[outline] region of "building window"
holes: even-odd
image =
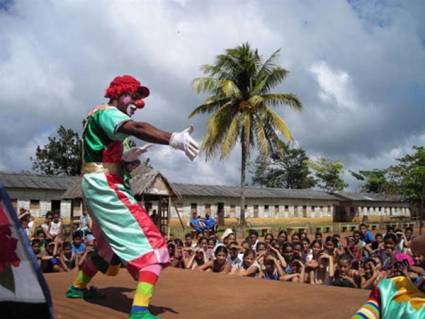
[[[30,210],[36,210],[40,209],[40,200],[30,200]]]
[[[265,205],[264,207],[264,211],[267,212],[269,211],[269,205]]]
[[[197,204],[195,203],[191,203],[191,213],[196,212],[197,212]]]
[[[230,213],[233,213],[234,214],[236,210],[236,205],[230,205]]]
[[[274,208],[275,206],[275,213],[279,213],[279,205],[275,205]]]
[[[211,204],[205,204],[205,214],[207,214],[211,215]]]
[[[312,206],[311,209],[313,211],[315,211],[315,206]]]
[[[285,211],[289,211],[289,205],[285,205],[284,207]]]

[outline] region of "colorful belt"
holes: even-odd
[[[117,175],[121,175],[121,167],[120,163],[109,163],[93,162],[89,162],[87,163],[83,163],[81,170],[81,175],[83,175],[87,173],[91,173],[102,172]]]

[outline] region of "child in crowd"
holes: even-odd
[[[282,282],[283,281],[289,281],[293,282],[304,283],[305,281],[305,267],[303,263],[299,260],[294,259],[289,266],[289,271],[287,272],[285,271],[286,274],[281,277]]]
[[[57,253],[57,243],[56,243],[52,241],[47,244],[46,251],[42,258],[42,262],[41,264],[43,272],[48,273],[55,272],[59,272],[63,271],[60,265],[60,262],[59,257]]]
[[[34,255],[35,255],[40,266],[41,266],[42,261],[43,253],[40,248],[40,240],[36,238],[31,241],[31,244],[32,248]]]
[[[60,242],[61,241],[62,227],[62,222],[60,218],[60,213],[57,211],[55,211],[52,216],[53,218],[49,225],[48,232],[49,238],[50,238],[54,241]]]
[[[78,263],[84,253],[86,249],[86,245],[85,244],[82,240],[83,234],[81,231],[77,231],[73,233],[73,239],[71,247],[72,255],[75,256],[78,265]]]
[[[249,240],[251,247],[255,252],[256,248],[258,241],[258,232],[256,230],[252,230],[250,233],[249,237],[248,241]]]
[[[279,260],[271,253],[269,253],[264,256],[264,270],[260,272],[260,277],[269,280],[279,280],[284,277],[284,272],[281,266]]]
[[[337,266],[332,280],[331,285],[335,286],[344,287],[359,288],[360,278],[357,272],[351,269],[351,257],[348,255],[342,255],[338,260]]]
[[[359,271],[360,281],[360,287],[363,289],[371,289],[380,282],[383,278],[379,271],[380,269],[378,268],[376,263],[374,259],[369,259],[365,261],[364,267],[361,267]]]
[[[279,245],[282,246],[287,242],[288,236],[286,231],[285,230],[281,230],[278,234],[277,240]]]
[[[45,216],[45,220],[44,222],[41,226],[41,228],[45,234],[45,238],[48,239],[52,239],[49,233],[49,231],[50,225],[53,219],[53,216],[51,212],[49,212],[51,211],[47,212]]]
[[[68,272],[75,268],[76,264],[76,255],[74,252],[73,246],[74,245],[69,242],[64,242],[62,246],[62,250],[60,254],[59,261],[60,259],[60,264],[63,270]]]
[[[38,229],[36,232],[35,237],[37,240],[38,238],[39,248],[42,254],[43,253],[44,253],[46,249],[46,237],[44,231],[42,229]]]
[[[239,247],[237,242],[235,241],[234,241],[230,243],[229,254],[228,261],[232,267],[241,265],[243,257],[243,256],[241,257],[239,253]]]
[[[274,237],[272,233],[267,233],[264,238],[264,244],[265,242],[266,246],[269,246],[272,242],[274,239]]]
[[[199,270],[204,271],[210,271],[218,273],[225,273],[225,274],[229,273],[231,269],[231,265],[227,262],[228,252],[227,248],[225,246],[221,245],[215,249],[214,254],[214,259],[207,262],[201,266],[200,265]]]
[[[204,250],[198,247],[196,249],[195,247],[194,253],[189,260],[186,266],[187,270],[188,269],[194,270],[197,269],[208,262],[208,259]]]
[[[244,254],[242,263],[239,265],[234,266],[231,271],[231,274],[234,274],[240,276],[254,277],[258,277],[260,273],[260,266],[256,260],[256,255],[255,251],[251,249],[247,249]]]
[[[84,208],[80,217],[79,224],[79,226],[77,230],[82,232],[83,237],[85,237],[86,234],[89,233],[92,227],[92,222],[88,214],[87,209]]]
[[[172,266],[176,268],[186,268],[186,267],[183,255],[183,243],[180,239],[177,238],[173,241],[169,241],[168,244],[168,249],[170,257],[170,261],[171,265]]]

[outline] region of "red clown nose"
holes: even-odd
[[[139,109],[140,109],[144,108],[145,104],[144,100],[142,99],[137,99],[134,103],[135,106]]]

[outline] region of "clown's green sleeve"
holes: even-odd
[[[353,319],[393,319],[397,318],[410,319],[425,319],[425,293],[421,291],[411,282],[409,278],[402,276],[382,280],[378,285],[373,288],[366,304],[362,306],[352,318]]]

